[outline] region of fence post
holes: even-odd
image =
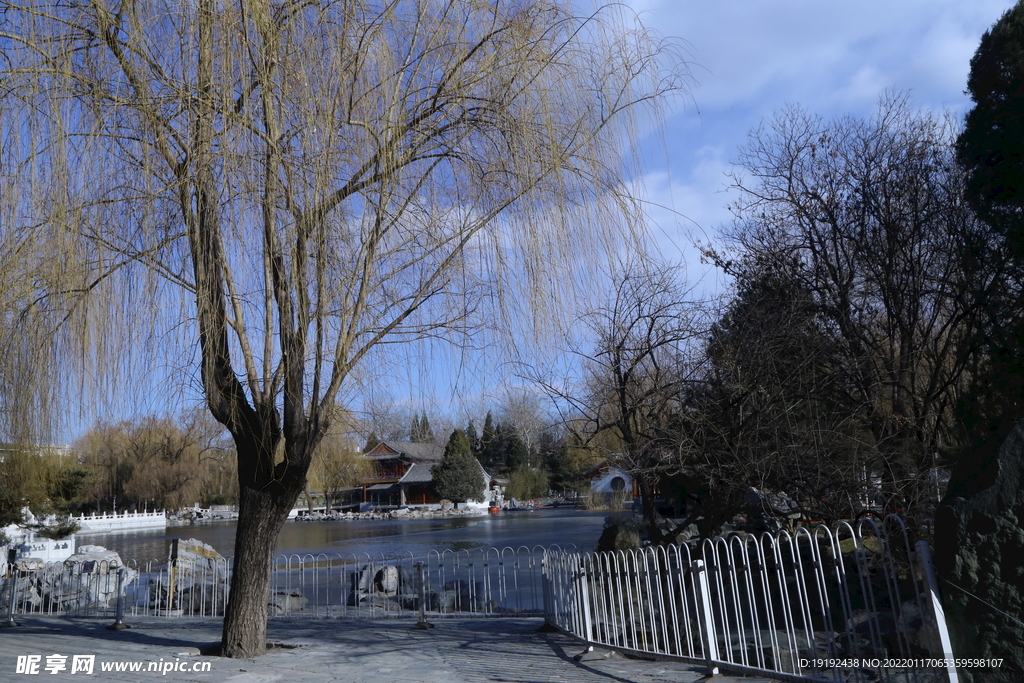
[[[425,576],[426,574],[424,562],[417,562],[415,565],[418,571],[419,581],[419,596],[420,620],[411,628],[417,630],[427,630],[435,626],[426,621],[426,599]]]
[[[14,548],[9,548],[7,562],[7,572],[8,582],[10,586],[9,591],[8,611],[7,620],[2,625],[2,627],[15,627],[20,625],[14,621],[13,615],[16,593],[17,571],[14,567],[18,551]]]
[[[697,609],[698,617],[703,643],[706,664],[708,671],[708,676],[719,676],[719,668],[713,663],[718,660],[717,639],[714,628],[710,589],[704,560],[698,559],[691,564],[691,571],[696,578],[697,584],[696,589]]]
[[[117,631],[131,628],[123,622],[124,604],[123,583],[126,572],[125,566],[118,569],[117,582],[117,600],[115,622],[107,627],[107,630],[113,630]]]
[[[169,586],[167,602],[167,609],[166,616],[170,617],[172,608],[175,603],[174,599],[176,587],[176,573],[179,545],[179,538],[173,538],[171,542],[169,569]],[[179,600],[178,607],[181,607]]]
[[[942,651],[941,655],[945,660],[948,679],[949,683],[959,683],[958,675],[954,662],[954,656],[943,610],[939,596],[937,582],[928,542],[923,540],[916,543],[917,557],[923,572],[929,595],[933,620],[937,630]]]
[[[555,603],[555,599],[552,588],[554,579],[551,575],[551,564],[548,559],[549,550],[545,549],[541,561],[541,576],[544,622],[537,630],[539,632],[556,632],[559,630],[557,626],[558,618],[556,614],[557,607]]]

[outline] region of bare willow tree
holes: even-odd
[[[19,180],[8,164],[15,144],[10,135],[0,134],[0,196],[5,200],[0,207],[0,443],[11,452],[0,465],[0,527],[25,521],[22,510],[27,507],[40,516],[48,512],[45,479],[40,473],[47,468],[39,456],[39,445],[49,443],[57,421],[51,400],[57,393],[55,330],[62,314],[40,300],[41,293],[55,283],[64,281],[61,261],[54,258],[53,244],[36,239],[35,226],[17,226],[18,205],[5,199],[16,195]]]
[[[224,622],[222,654],[244,658],[264,651],[270,559],[279,530],[303,486],[314,450],[330,426],[331,411],[347,378],[385,344],[468,331],[492,294],[514,288],[553,301],[578,277],[566,264],[591,261],[607,246],[617,247],[637,217],[621,191],[644,111],[681,85],[683,70],[671,46],[652,38],[628,11],[610,7],[580,18],[564,0],[282,0],[202,0],[51,2],[2,2],[4,122],[22,187],[32,191],[12,219],[68,240],[65,259],[88,266],[88,276],[64,294],[119,292],[124,315],[155,309],[170,317],[166,328],[190,336],[198,346],[198,378],[211,414],[231,432],[237,450],[240,504],[231,595]]]

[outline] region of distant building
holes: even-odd
[[[381,506],[395,506],[434,504],[441,502],[435,490],[430,468],[443,459],[444,446],[434,443],[387,441],[379,443],[363,457],[373,462],[373,472],[366,476],[361,487],[363,502]],[[481,465],[480,472],[482,488],[486,490],[492,480]],[[471,501],[479,504],[485,501]]]
[[[610,504],[616,499],[621,500],[631,500],[639,494],[637,484],[630,474],[609,459],[602,462],[584,473],[583,477],[590,482],[590,491],[592,500]]]
[[[30,446],[7,443],[0,443],[0,463],[4,462],[8,456],[17,452],[23,452],[27,451],[39,456],[51,455],[61,458],[69,456],[71,452],[71,445],[56,445],[50,444]]]

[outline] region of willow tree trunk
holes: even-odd
[[[241,488],[239,500],[239,512],[235,543],[234,567],[230,587],[230,597],[225,612],[222,639],[222,655],[228,657],[251,657],[265,652],[269,591],[271,579],[273,555],[277,539],[294,501],[290,502],[265,490]]]

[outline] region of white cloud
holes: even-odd
[[[788,104],[799,104],[809,112],[829,118],[842,115],[872,116],[885,90],[910,91],[911,105],[924,110],[964,112],[969,104],[965,90],[970,59],[982,34],[1014,3],[1008,0],[868,0],[859,4],[800,0],[708,2],[693,0],[630,0],[630,5],[648,26],[667,36],[678,36],[686,41],[694,66],[693,101],[678,99],[667,118],[668,169],[650,173],[645,180],[647,195],[653,204],[650,213],[655,241],[666,256],[687,263],[691,282],[702,276],[714,280],[692,246],[695,239],[709,240],[730,218],[725,174],[750,130]]]

